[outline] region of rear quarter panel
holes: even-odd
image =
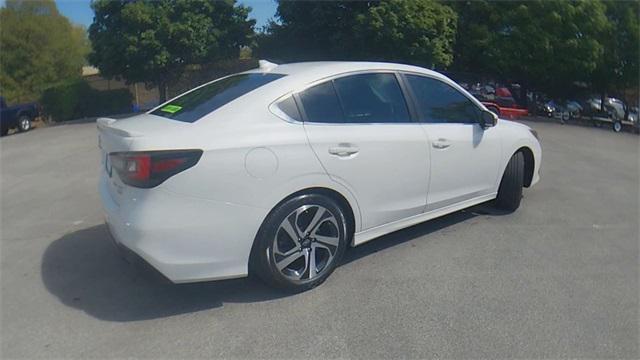
[[[360,216],[355,198],[343,187],[330,179],[309,145],[305,131],[302,124],[286,122],[269,112],[268,108],[240,102],[231,106],[227,106],[184,128],[189,128],[176,133],[136,140],[131,150],[147,150],[153,148],[198,148],[204,151],[199,163],[194,167],[167,180],[159,186],[172,192],[203,199],[265,209],[264,216],[256,220],[260,225],[269,211],[286,197],[301,190],[316,187],[330,188],[338,192],[350,202],[358,227],[360,223]]]

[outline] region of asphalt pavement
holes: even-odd
[[[549,123],[524,122],[538,130],[544,148],[540,184],[525,191],[521,209],[504,216],[483,205],[396,232],[349,251],[343,265],[323,285],[311,291],[293,296],[270,290],[257,281],[245,279],[174,286],[144,265],[126,263],[109,241],[103,222],[97,187],[99,160],[94,123],[54,126],[0,139],[1,183],[0,271],[1,289],[1,358],[458,358],[639,358],[639,136],[627,133],[617,134],[609,130]]]

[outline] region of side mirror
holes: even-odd
[[[480,125],[483,129],[487,129],[496,125],[497,124],[498,116],[494,113],[490,111],[486,110],[483,110],[481,114],[480,121]]]

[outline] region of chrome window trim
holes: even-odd
[[[276,100],[270,104],[268,108],[271,113],[276,116],[287,122],[294,124],[303,124],[304,122],[292,118],[283,111],[282,111],[278,105],[281,102],[285,100],[290,96],[294,96],[292,92],[290,92],[280,97]]]
[[[364,74],[373,74],[386,73],[394,76],[402,95],[410,117],[411,117],[411,109],[407,95],[402,87],[401,79],[398,78],[399,71],[392,69],[369,69],[365,70],[358,70],[345,72],[318,79],[308,83],[303,86],[280,97],[269,105],[269,109],[276,115],[286,121],[299,124],[312,125],[348,126],[369,125],[421,125],[418,121],[411,119],[407,122],[376,122],[370,123],[366,122],[354,123],[334,123],[322,122],[300,121],[291,118],[278,108],[277,104],[285,99],[289,96],[296,96],[310,88],[323,83],[337,79],[350,76]],[[304,114],[304,109],[299,109],[301,115]]]

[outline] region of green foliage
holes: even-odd
[[[80,76],[88,49],[88,43],[83,28],[74,26],[63,16],[59,14],[53,0],[7,0],[4,8],[0,9],[0,87],[3,95],[10,103],[37,100],[43,89],[62,80]]]
[[[277,13],[280,23],[271,22],[266,28],[266,32],[258,36],[259,56],[281,61],[322,60],[376,60],[410,62],[430,66],[445,66],[451,63],[453,42],[455,35],[456,17],[454,12],[448,7],[431,0],[387,0],[383,1],[354,1],[300,2],[279,1]]]
[[[88,30],[93,50],[89,57],[90,62],[99,68],[102,75],[111,78],[120,76],[128,82],[144,82],[150,85],[158,85],[164,99],[167,84],[180,77],[187,65],[207,63],[222,59],[238,57],[241,45],[250,45],[255,21],[247,19],[250,9],[243,6],[235,6],[235,0],[216,1],[208,0],[151,0],[129,1],[97,0],[91,4],[95,12],[94,22]]]
[[[101,91],[91,88],[87,82],[83,80],[71,80],[45,90],[40,101],[45,113],[50,116],[56,121],[65,121],[79,118],[99,116],[130,112],[131,108],[132,96],[128,89],[107,90]]]
[[[358,57],[356,46],[360,49],[361,45],[357,44],[355,31],[357,15],[366,13],[371,6],[375,6],[378,2],[372,1],[279,1],[276,15],[280,19],[280,24],[272,22],[266,27],[266,33],[259,35],[258,40],[259,45],[258,50],[259,57],[269,58],[278,61],[335,60],[352,60]]]
[[[606,14],[608,21],[608,29],[599,40],[604,45],[604,55],[599,63],[597,68],[593,75],[592,81],[597,89],[604,93],[608,91],[633,86],[638,86],[640,79],[640,28],[639,24],[640,14],[640,1],[609,1],[604,3],[606,7]]]
[[[597,0],[575,1],[554,1],[532,0],[528,1],[494,2],[484,1],[450,2],[459,15],[455,67],[459,70],[480,72],[509,79],[516,79],[530,86],[534,86],[556,96],[561,96],[567,92],[575,81],[587,81],[604,56],[604,44],[599,40],[609,27],[603,2]]]
[[[362,52],[363,58],[389,61],[404,62],[409,62],[430,67],[445,67],[453,62],[453,45],[455,38],[457,16],[453,10],[434,1],[406,0],[388,0],[369,8],[367,12],[357,16],[355,29],[357,44],[365,44]]]

